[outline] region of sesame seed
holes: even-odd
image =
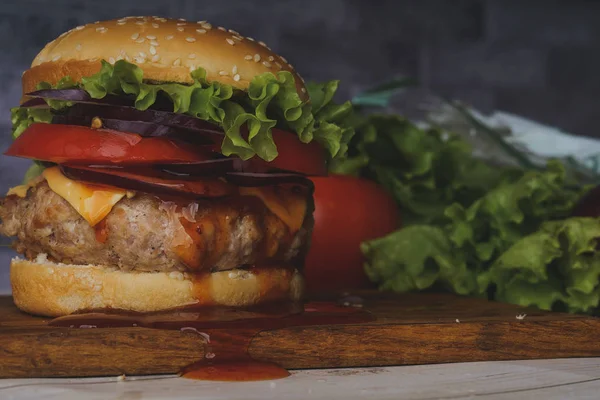
[[[254,56],[254,60],[255,62],[259,62],[261,58],[259,54],[257,52]]]
[[[179,22],[178,21],[177,26],[184,26],[187,24],[184,22]]]
[[[212,28],[212,24],[208,23],[205,23],[201,25],[204,29],[211,30]]]
[[[250,54],[247,55],[243,58],[248,61],[252,60],[253,59],[252,55],[248,55]]]
[[[55,55],[52,59],[52,61],[58,61],[61,57],[61,55]]]
[[[179,18],[178,21],[182,21],[184,22],[187,20],[183,18]]]
[[[233,39],[238,41],[242,41],[243,39],[243,37],[237,36],[232,36]]]
[[[146,38],[150,40],[155,40],[156,38],[156,36],[152,35],[146,35]]]
[[[271,63],[270,63],[267,61],[263,61],[263,63],[262,63],[265,67],[270,68],[271,68]]]
[[[280,58],[284,63],[288,63],[288,61],[282,56],[280,56]]]
[[[196,66],[193,64],[189,65],[189,69],[191,73],[192,72],[196,69]]]
[[[159,46],[159,43],[155,40],[151,40],[150,43],[152,46]]]
[[[146,53],[142,51],[140,52],[139,53],[140,57],[144,57],[145,58],[146,57]]]
[[[116,58],[117,61],[122,60],[123,60],[124,57],[121,55],[120,55],[117,57]]]
[[[232,69],[232,74],[235,74],[233,75],[237,74],[238,70],[237,65],[234,65]]]
[[[174,36],[172,35],[169,35],[165,36],[165,38],[166,40],[170,40],[174,38]]]
[[[258,44],[264,47],[267,47],[266,43],[265,43],[262,41],[258,41]]]
[[[138,25],[144,25],[145,23],[145,21],[136,21],[135,24]]]
[[[139,33],[135,33],[131,35],[131,39],[134,40],[138,39],[139,37]]]
[[[137,63],[142,64],[146,61],[146,59],[142,57],[134,57],[134,61]]]
[[[232,39],[228,38],[225,39],[227,43],[233,46],[234,44],[235,46],[235,42]]]
[[[108,29],[104,27],[98,27],[97,29],[96,27],[96,32],[105,33]]]
[[[108,61],[109,61],[110,64],[114,64],[115,62],[115,58],[111,57],[110,57]]]
[[[307,89],[306,91],[306,88],[302,87],[301,90],[302,93],[306,93]]]
[[[126,23],[126,21],[119,21],[118,20],[117,25],[125,25]]]
[[[78,27],[74,28],[74,30],[78,31],[81,30],[82,30],[86,27],[84,26],[76,26]]]
[[[254,42],[255,40],[255,39],[251,37],[247,37],[247,39]]]
[[[150,25],[154,28],[159,28],[159,24],[157,23],[153,23]]]
[[[220,26],[216,29],[223,31],[227,31],[226,30],[224,27]]]
[[[131,61],[131,57],[130,59],[129,55],[125,55],[125,60],[129,62]]]
[[[189,59],[194,59],[196,58],[196,54],[194,53],[190,53],[188,56]]]
[[[88,60],[91,62],[94,62],[98,60],[99,59],[95,57]]]
[[[116,21],[120,22],[124,22],[128,19],[126,18],[121,18]]]
[[[280,69],[282,69],[282,65],[278,62],[275,62],[275,65]]]
[[[197,32],[201,34],[205,34],[207,31],[204,29],[196,29],[196,33]]]
[[[239,74],[235,74],[233,77],[234,81],[238,81],[240,80],[240,76]]]
[[[234,35],[238,35],[238,36],[240,35],[237,31],[230,29],[229,28],[228,32],[234,34]]]
[[[154,46],[150,46],[149,50],[150,54],[155,55],[157,52],[155,47]]]
[[[134,41],[137,43],[143,43],[145,40],[145,38],[141,37],[136,40]]]
[[[176,27],[177,31],[182,32],[184,31],[184,28],[182,27],[177,27],[177,29]]]
[[[159,61],[160,57],[157,53],[156,55],[153,56],[151,60],[153,61],[151,62],[155,62]]]
[[[202,21],[197,21],[197,25],[198,24],[202,25],[208,22],[205,20],[200,20]]]
[[[76,51],[81,51],[82,47],[81,43],[78,43],[75,48]]]
[[[173,63],[174,66],[179,66],[181,65],[181,61],[178,57],[178,59],[176,59]]]
[[[185,41],[186,40],[188,42],[192,43],[196,41],[196,38],[192,37],[186,37]]]
[[[273,62],[274,61],[274,57],[273,56],[269,56],[268,59],[268,61]]]
[[[228,75],[228,72],[226,71],[221,71],[220,70],[219,75],[224,76]]]

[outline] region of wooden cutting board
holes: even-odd
[[[254,359],[274,362],[288,369],[336,367],[357,367],[504,360],[600,356],[600,319],[589,317],[545,312],[504,304],[444,294],[418,294],[396,295],[363,292],[364,307],[374,318],[369,322],[345,324],[289,327],[260,332],[250,341],[249,352]],[[204,338],[193,332],[132,327],[124,328],[72,329],[47,326],[48,319],[30,316],[17,311],[9,297],[0,297],[0,377],[47,377],[129,375],[176,373],[183,367],[204,358]],[[234,341],[236,333],[234,329],[229,333]]]

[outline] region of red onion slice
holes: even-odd
[[[188,198],[224,197],[237,193],[236,187],[218,179],[180,180],[151,171],[144,173],[138,171],[119,168],[110,168],[89,166],[85,167],[79,166],[61,165],[61,169],[64,175],[71,179],[97,184],[103,184],[129,190]]]
[[[199,134],[197,131],[172,127],[149,122],[120,120],[112,119],[101,119],[103,128],[124,132],[135,133],[145,137],[165,137],[182,140],[191,143],[199,145],[213,145],[217,144],[217,139],[208,135]],[[94,118],[91,116],[76,116],[62,115],[58,114],[53,116],[52,122],[56,124],[76,125],[90,127]]]
[[[297,184],[312,188],[313,184],[312,181],[303,175],[292,173],[257,173],[243,172],[241,173],[235,172],[233,173],[226,173],[224,177],[227,181],[237,186],[252,187],[265,186],[281,184]]]

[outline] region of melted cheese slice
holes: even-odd
[[[22,198],[25,198],[29,189],[35,186],[42,181],[43,181],[43,176],[39,176],[30,180],[28,183],[21,185],[16,186],[9,189],[6,195],[7,196],[15,195]]]
[[[52,167],[44,170],[42,176],[48,183],[50,189],[67,201],[93,227],[109,214],[115,204],[125,196],[132,197],[135,193],[114,187],[91,185],[72,180],[63,175],[58,167]],[[270,211],[283,221],[294,234],[302,227],[307,207],[306,195],[293,193],[287,190],[280,192],[271,187],[239,187],[240,195],[258,197]],[[25,197],[29,189],[38,183],[40,179],[35,179],[27,184],[14,187],[9,190],[7,195],[16,195],[20,197]]]
[[[277,192],[275,188],[271,187],[239,187],[240,194],[246,196],[254,196],[260,198],[268,209],[279,218],[290,228],[291,232],[295,233],[302,227],[306,213],[307,205],[306,196],[302,194],[297,194],[290,191]]]
[[[112,187],[91,185],[72,180],[63,175],[58,167],[52,167],[44,170],[43,175],[52,191],[53,191],[67,201],[93,227],[109,214],[115,204],[129,193],[125,190]]]

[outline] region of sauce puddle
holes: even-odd
[[[355,324],[369,322],[374,319],[371,314],[359,308],[342,306],[333,302],[310,302],[305,304],[297,303],[272,304],[247,308],[210,307],[200,308],[188,308],[156,313],[135,313],[110,310],[69,315],[57,318],[49,322],[50,326],[73,328],[102,328],[137,327],[168,330],[191,331],[203,337],[205,342],[203,359],[183,368],[179,374],[185,378],[214,381],[254,381],[286,378],[289,374],[287,370],[273,363],[256,360],[250,356],[249,349],[253,338],[261,332],[283,328],[325,325]]]

